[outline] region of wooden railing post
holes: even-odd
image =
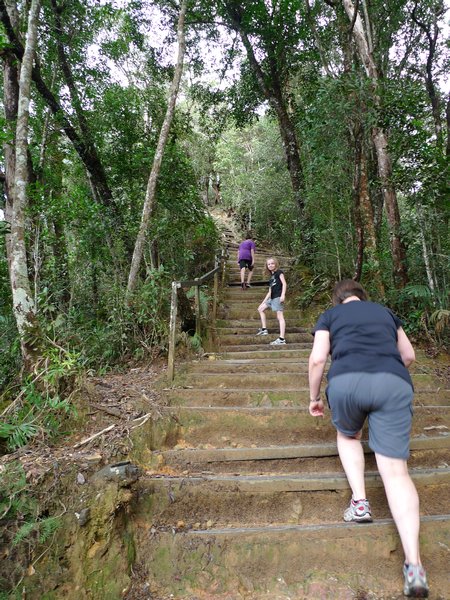
[[[218,286],[219,280],[218,271],[216,271],[214,275],[213,301],[212,314],[212,318],[215,323],[217,311],[218,293]],[[215,268],[219,267],[220,263],[220,259],[216,256],[215,267]]]
[[[201,285],[197,284],[195,286],[195,307],[196,329],[196,335],[200,336],[201,331],[200,322],[200,286]],[[198,279],[199,278],[194,278],[197,283]]]
[[[221,284],[223,288],[224,286],[225,280],[226,260],[227,255],[228,251],[226,250],[222,250],[222,265]]]
[[[170,382],[172,382],[174,377],[174,362],[175,354],[176,332],[177,304],[177,291],[180,286],[180,282],[173,281],[172,284],[171,300],[170,315],[169,345],[168,358],[168,377]]]

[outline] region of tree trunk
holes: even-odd
[[[30,372],[37,361],[39,354],[40,331],[36,317],[36,307],[32,297],[30,283],[28,275],[25,236],[25,212],[27,204],[27,184],[29,179],[27,143],[32,68],[36,46],[38,17],[40,5],[40,0],[32,0],[29,13],[25,51],[23,57],[20,73],[18,107],[16,133],[14,187],[12,211],[11,231],[9,238],[9,264],[13,303],[13,310],[21,342],[22,355],[25,369]]]
[[[142,260],[143,252],[148,226],[154,207],[156,186],[165,147],[168,137],[170,127],[173,117],[180,82],[182,73],[185,50],[185,33],[184,26],[187,7],[187,0],[182,0],[180,10],[177,29],[178,49],[178,54],[176,66],[170,91],[168,105],[165,117],[162,125],[151,171],[148,182],[139,231],[137,236],[130,269],[127,288],[127,297],[136,289],[139,268]]]
[[[261,91],[275,112],[277,118],[293,192],[301,213],[304,212],[303,186],[304,180],[298,143],[294,125],[291,120],[284,99],[275,59],[269,56],[271,86],[267,82],[261,67],[255,55],[253,47],[247,34],[242,27],[241,16],[244,9],[240,6],[227,4],[227,10],[233,27],[240,36],[248,57],[249,62]]]
[[[382,127],[372,127],[372,138],[376,150],[379,176],[381,181],[383,196],[390,233],[391,253],[392,251],[394,281],[398,287],[403,287],[408,281],[406,262],[406,251],[400,236],[400,216],[395,188],[392,183],[392,169],[391,160],[388,149],[388,140],[387,135]],[[342,0],[344,8],[353,26],[352,30],[359,56],[372,83],[374,103],[378,107],[382,106],[378,91],[379,74],[368,44],[362,21],[353,4],[352,0]]]
[[[427,245],[425,237],[426,225],[426,221],[423,209],[420,199],[416,203],[417,216],[419,223],[419,236],[421,241],[423,258],[428,282],[429,287],[432,293],[434,294],[436,290],[435,278],[434,277],[431,265],[430,256]]]

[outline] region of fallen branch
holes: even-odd
[[[82,446],[95,439],[103,434],[112,430],[117,425],[112,425],[100,431],[86,439],[81,441],[74,445],[73,448],[78,448]]]
[[[142,419],[142,422],[137,425],[133,426],[132,429],[134,429],[143,426],[151,417],[151,413],[148,413],[144,415],[133,420],[133,423]]]

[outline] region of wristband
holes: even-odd
[[[310,399],[310,403],[316,402],[320,401],[321,397],[320,398],[320,394],[315,398],[317,399]]]

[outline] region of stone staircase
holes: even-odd
[[[367,448],[367,486],[375,521],[371,524],[345,524],[341,517],[351,495],[337,455],[335,432],[328,418],[316,420],[308,414],[307,362],[312,340],[309,329],[302,326],[302,314],[295,307],[285,310],[287,346],[273,348],[268,343],[278,335],[277,318],[268,313],[269,337],[254,337],[260,322],[256,309],[267,289],[261,271],[268,253],[259,251],[252,288],[244,291],[237,284],[224,288],[222,308],[216,326],[217,352],[177,368],[175,384],[167,393],[173,427],[162,436],[153,453],[159,465],[142,478],[133,518],[137,560],[145,565],[156,598],[211,599],[234,600],[367,599],[402,598],[402,551],[371,451]],[[450,599],[450,391],[434,376],[433,363],[420,354],[413,370],[416,393],[410,469],[420,495],[422,520],[421,539],[423,560],[428,570],[432,599]],[[238,270],[233,246],[227,268],[229,284],[238,283]],[[289,262],[281,258],[282,269]]]

